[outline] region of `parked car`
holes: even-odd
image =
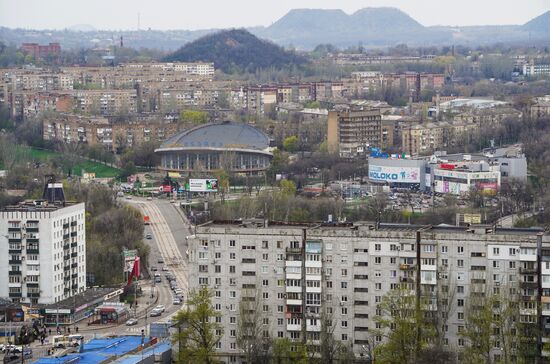
[[[183,290],[179,288],[177,288],[174,290],[175,294],[179,295],[177,294],[182,294],[183,292]]]
[[[132,318],[126,321],[126,325],[129,326],[137,325],[138,321],[136,318]]]
[[[146,234],[145,238],[146,236],[146,239],[151,240],[152,239],[152,235],[150,234]]]
[[[165,266],[163,266],[162,269],[162,271],[167,272],[169,271],[169,268]]]
[[[166,311],[165,310],[165,306],[163,305],[158,305],[154,308],[161,311],[162,312]]]
[[[161,258],[160,257],[157,261],[158,264],[164,264],[164,260]]]
[[[173,304],[176,305],[181,305],[182,301],[178,298],[174,298],[173,300]]]
[[[149,201],[152,201],[152,197],[147,197],[148,202]]]
[[[151,271],[156,272],[157,271],[157,267],[153,266],[151,267]]]

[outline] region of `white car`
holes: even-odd
[[[163,312],[165,311],[165,306],[163,305],[157,305],[155,308],[155,309],[160,311]]]
[[[173,300],[173,304],[176,305],[181,305],[182,301],[178,298],[174,298]]]

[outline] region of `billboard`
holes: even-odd
[[[376,181],[384,181],[392,183],[420,183],[420,168],[404,167],[400,167],[378,166],[369,164],[369,179]]]
[[[125,250],[123,251],[124,259],[124,272],[131,272],[133,268],[135,262],[138,256],[138,254],[137,250]]]
[[[217,179],[190,179],[189,182],[189,191],[194,192],[217,192],[218,190],[218,183]]]

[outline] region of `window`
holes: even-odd
[[[236,298],[236,291],[229,291],[229,298]]]
[[[341,338],[342,341],[347,341],[348,339],[348,335],[346,334],[342,334],[341,336],[342,340]]]
[[[347,320],[343,320],[341,321],[341,325],[343,328],[347,328],[348,326],[348,322]]]
[[[280,305],[278,305],[277,308],[277,312],[281,313],[284,312],[284,306]]]
[[[341,275],[344,277],[347,276],[347,269],[342,269],[341,271]]]
[[[459,254],[463,254],[464,252],[464,247],[462,246],[458,246],[457,249],[457,253]]]
[[[229,259],[231,260],[235,260],[236,258],[236,253],[232,252],[229,254]]]
[[[459,307],[463,307],[464,305],[464,299],[458,299],[457,302],[457,306]]]
[[[457,293],[463,294],[464,292],[464,286],[457,286]]]
[[[230,240],[229,242],[229,246],[231,247],[235,247],[236,245],[236,244],[235,240]]]
[[[381,290],[382,288],[382,283],[375,283],[375,289],[377,290]]]
[[[375,251],[381,251],[381,244],[375,244]]]
[[[422,251],[425,252],[434,252],[435,250],[435,246],[433,245],[423,245],[422,247]]]
[[[446,245],[442,245],[441,248],[441,253],[447,253],[448,251],[448,247]]]
[[[283,241],[277,241],[276,244],[278,249],[282,249],[283,245]]]
[[[493,247],[493,255],[498,256],[500,252],[500,249],[497,247]]]
[[[279,253],[278,255],[277,253],[277,261],[283,261],[284,259],[284,255]]]
[[[268,245],[268,241],[262,241],[262,249],[268,249],[269,243]]]
[[[267,253],[263,253],[262,256],[262,260],[264,261],[268,261],[269,257],[269,254]]]
[[[348,285],[347,282],[341,282],[341,288],[343,289],[347,289]]]
[[[509,261],[509,268],[512,269],[516,269],[516,262],[514,261]]]
[[[511,256],[515,256],[516,254],[516,248],[509,248],[509,255]]]
[[[328,288],[332,288],[332,281],[326,281],[326,287]]]
[[[348,311],[348,308],[346,307],[342,307],[341,310],[342,315],[347,315]]]
[[[464,260],[460,259],[457,260],[457,265],[459,268],[463,268],[464,266]]]
[[[269,292],[263,292],[262,295],[263,295],[263,299],[269,299]]]
[[[382,260],[382,258],[380,257],[375,257],[375,264],[381,264]]]
[[[221,273],[221,265],[216,265],[214,266],[215,270],[215,273]]]
[[[267,287],[269,284],[269,280],[265,279],[266,280],[262,280],[262,286]]]
[[[464,313],[462,312],[458,312],[458,319],[460,320],[464,320]]]
[[[229,273],[236,273],[236,267],[234,266],[229,266]]]

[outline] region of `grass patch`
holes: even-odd
[[[97,178],[113,178],[118,177],[121,171],[119,169],[111,167],[101,163],[91,161],[84,159],[73,168],[73,174],[75,175],[82,176],[83,171],[90,173],[95,173]],[[31,159],[35,161],[46,162],[51,158],[58,156],[60,156],[60,153],[54,151],[41,149],[29,148],[29,152]]]

